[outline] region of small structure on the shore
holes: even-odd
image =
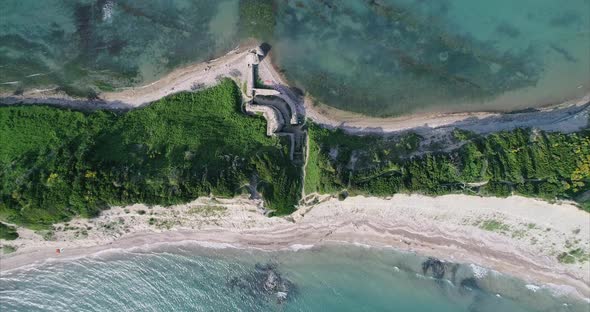
[[[261,60],[265,55],[264,51],[259,47],[248,51],[247,58],[247,69],[244,94],[247,101],[244,105],[244,109],[247,113],[254,114],[261,114],[267,121],[267,136],[287,136],[290,141],[290,160],[302,161],[303,153],[295,151],[302,147],[305,136],[305,132],[301,130],[300,119],[298,115],[297,100],[292,98],[293,95],[286,86],[274,85],[273,88],[257,88],[256,84],[258,68],[261,64]]]
[[[284,101],[290,107],[291,113],[289,120],[289,124],[295,125],[299,123],[297,113],[297,105],[290,96],[276,89],[264,88],[256,88],[256,68],[260,65],[261,57],[264,57],[264,53],[260,47],[258,47],[249,51],[248,57],[248,71],[246,79],[246,96],[254,101],[256,96],[272,96],[277,97]]]

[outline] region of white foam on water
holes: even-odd
[[[289,249],[294,250],[292,251],[307,250],[312,248],[315,246],[312,244],[294,244],[289,246]]]
[[[362,247],[370,249],[373,247],[371,245],[355,242],[354,242],[351,244],[358,247]]]
[[[481,279],[487,276],[488,274],[488,270],[482,267],[478,266],[474,264],[470,264],[470,266],[472,270],[474,275],[477,279]]]
[[[199,246],[215,249],[219,249],[234,248],[236,247],[231,244],[225,243],[221,243],[203,242],[198,242],[197,244],[201,245]]]
[[[541,287],[531,284],[528,284],[524,286],[526,287],[526,288],[533,292],[537,292]]]
[[[112,20],[112,15],[113,11],[114,3],[113,1],[107,1],[103,7],[103,19],[102,17],[103,22],[111,22]]]
[[[277,292],[277,294],[276,294],[278,299],[286,299],[287,297],[287,293],[285,292],[279,292],[281,291]]]

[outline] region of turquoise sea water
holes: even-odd
[[[317,100],[338,108],[374,115],[390,115],[425,110],[499,110],[541,105],[580,96],[590,91],[590,0],[471,1],[467,0],[385,0],[371,1],[349,0],[263,0],[258,3],[272,3],[275,21],[269,40],[274,61],[293,84],[313,95]],[[82,95],[150,82],[179,66],[209,59],[222,54],[239,44],[245,35],[237,25],[258,22],[241,13],[249,0],[193,0],[3,0],[0,7],[0,91],[17,93],[25,89],[45,88],[57,85],[70,92]]]
[[[539,105],[586,93],[590,90],[590,1],[584,0],[563,1],[547,0],[522,1],[500,0],[493,1],[449,0],[315,1],[288,1],[281,5],[274,57],[284,69],[287,77],[323,102],[342,109],[377,115],[387,115],[420,110],[496,110]]]
[[[351,246],[322,246],[307,250],[267,252],[258,250],[206,249],[189,243],[144,250],[113,251],[71,261],[55,262],[32,268],[4,273],[0,279],[0,310],[5,311],[410,311],[468,312],[501,311],[587,311],[588,304],[554,296],[545,288],[534,291],[527,288],[525,283],[493,272],[478,276],[470,265],[441,264],[423,257],[391,251]],[[269,275],[273,275],[276,287],[265,288]],[[424,262],[432,265],[424,273]],[[284,291],[282,300],[278,291]]]

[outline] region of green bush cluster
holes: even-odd
[[[461,147],[451,152],[436,152],[416,153],[420,139],[414,134],[395,139],[376,136],[351,136],[340,131],[326,130],[312,123],[309,127],[310,145],[310,155],[306,169],[305,192],[333,193],[343,189],[356,193],[383,196],[403,192],[415,192],[433,195],[452,193],[462,193],[501,196],[516,194],[539,197],[551,200],[557,198],[575,199],[579,195],[590,189],[590,129],[570,134],[541,132],[525,129],[499,132],[486,136],[477,135],[463,131],[456,131],[453,136],[457,143],[462,143]]]
[[[32,227],[43,227],[78,215],[89,217],[110,206],[137,203],[170,205],[189,201],[201,196],[231,197],[247,191],[252,180],[257,180],[257,188],[267,202],[267,206],[280,214],[292,212],[299,198],[301,181],[299,168],[290,164],[285,143],[277,138],[265,136],[266,123],[261,117],[242,114],[240,92],[232,80],[224,80],[220,85],[198,93],[185,92],[170,96],[142,108],[119,114],[105,111],[83,112],[44,106],[18,106],[0,107],[0,219]]]
[[[0,239],[9,240],[14,240],[19,237],[19,236],[15,227],[7,225],[1,222],[0,223]]]

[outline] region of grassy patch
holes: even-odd
[[[492,220],[485,220],[480,223],[479,222],[479,227],[484,230],[488,231],[497,232],[506,232],[510,230],[510,227],[500,221],[491,219]]]
[[[590,254],[585,252],[584,251],[584,250],[580,248],[576,248],[562,253],[557,256],[558,261],[561,263],[571,264],[578,263],[582,263],[588,261],[590,261]]]
[[[581,209],[585,211],[590,213],[590,201],[587,201],[579,203],[580,210]]]
[[[320,162],[319,162],[318,158],[320,155],[320,149],[315,140],[310,139],[308,149],[308,156],[307,163],[305,169],[305,173],[304,190],[306,194],[310,194],[316,192],[320,190],[321,169],[319,167]]]
[[[164,229],[168,230],[172,228],[176,223],[176,221],[172,220],[164,220],[155,218],[151,218],[148,220],[148,224],[155,227],[159,229]]]
[[[19,236],[15,227],[7,225],[1,222],[0,223],[0,239],[9,240],[14,240],[18,238]]]
[[[4,254],[9,254],[14,252],[18,249],[14,246],[10,245],[4,245],[1,247],[3,255]]]
[[[454,139],[460,141],[465,141],[473,139],[477,137],[478,136],[476,133],[469,131],[456,128],[456,129],[453,130],[452,133]]]

